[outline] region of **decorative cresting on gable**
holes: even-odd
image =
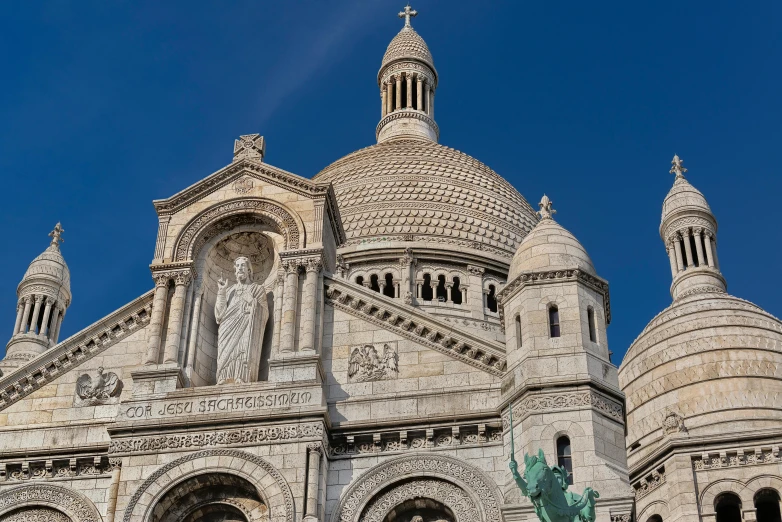
[[[376,498],[380,492],[397,483],[403,486],[412,479],[439,479],[453,485],[464,493],[473,503],[477,512],[477,518],[457,518],[458,522],[499,522],[503,521],[500,509],[500,495],[495,485],[482,471],[455,458],[424,453],[413,456],[407,456],[389,460],[369,470],[358,478],[346,491],[332,514],[331,522],[358,522],[365,511],[369,514],[378,510],[376,502],[386,497]],[[436,492],[423,490],[420,496],[430,497]],[[401,494],[411,492],[397,486],[393,488]],[[393,496],[386,499],[390,504]]]
[[[182,231],[176,241],[173,256],[174,262],[183,262],[193,259],[205,242],[219,233],[245,223],[240,221],[248,216],[254,216],[275,228],[285,239],[285,250],[297,249],[304,246],[304,226],[295,214],[277,202],[261,198],[249,197],[236,199],[214,205],[201,212],[192,219]]]
[[[570,281],[577,281],[603,295],[606,323],[610,323],[611,318],[609,289],[608,282],[601,278],[578,269],[563,270],[521,273],[514,279],[508,282],[501,291],[497,293],[498,308],[502,325],[504,325],[504,311],[501,303],[505,302],[523,288],[527,286]]]
[[[294,505],[292,493],[286,481],[277,469],[261,457],[243,451],[226,449],[217,449],[196,452],[173,461],[158,469],[141,484],[131,498],[125,510],[123,522],[146,522],[149,514],[163,495],[180,481],[193,475],[193,465],[186,465],[194,460],[205,459],[197,468],[197,474],[216,472],[230,473],[243,477],[256,487],[270,514],[269,522],[294,522]],[[232,464],[228,467],[219,465],[219,457],[233,457]],[[267,475],[273,479],[272,483],[264,487]],[[149,505],[141,501],[142,497],[148,499]]]
[[[485,340],[465,332],[457,332],[450,323],[439,319],[435,319],[432,315],[356,284],[328,277],[323,279],[327,286],[325,294],[328,302],[336,308],[442,353],[497,376],[503,375],[506,365],[506,358],[502,345]]]
[[[103,520],[97,509],[88,498],[77,492],[65,487],[46,484],[30,484],[3,491],[0,495],[0,517],[9,512],[27,506],[35,506],[48,507],[64,513],[74,522],[102,522]]]
[[[110,315],[91,325],[0,379],[0,410],[7,407],[107,349],[148,324],[151,316],[152,300],[153,293],[150,291]]]

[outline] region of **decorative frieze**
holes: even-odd
[[[716,453],[706,453],[692,458],[693,467],[696,471],[700,471],[718,468],[724,468],[767,464],[780,461],[779,446],[773,446],[771,447],[760,447],[744,450],[743,449]]]
[[[322,424],[318,423],[270,426],[229,430],[219,430],[207,432],[128,438],[116,438],[111,441],[108,452],[111,455],[156,452],[168,450],[191,449],[197,449],[209,447],[250,445],[255,444],[268,444],[280,441],[292,441],[301,439],[322,438],[324,433]]]
[[[664,484],[666,479],[665,468],[661,467],[660,469],[654,471],[634,484],[633,487],[636,500],[639,500]]]
[[[97,456],[96,457],[60,459],[41,461],[7,462],[0,467],[0,480],[15,481],[58,479],[91,478],[103,475],[108,475],[122,463],[117,459],[109,459],[105,457]]]
[[[623,409],[621,404],[607,397],[592,390],[579,391],[527,396],[512,408],[514,419],[522,420],[530,415],[544,413],[551,411],[574,409],[586,407],[590,407],[610,418],[618,422],[624,423]],[[503,417],[503,426],[505,430],[509,427],[507,412]]]
[[[21,507],[33,505],[44,505],[53,506],[64,512],[72,522],[102,522],[103,519],[93,504],[85,497],[69,488],[51,484],[30,484],[9,489],[0,493],[0,512],[6,512],[17,507]]]

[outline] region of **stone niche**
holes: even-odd
[[[274,317],[275,283],[279,260],[279,251],[283,248],[284,238],[263,223],[257,222],[236,227],[216,235],[204,244],[195,260],[197,278],[194,283],[192,304],[189,308],[190,318],[190,336],[187,347],[186,372],[193,386],[216,385],[218,328],[214,311],[217,295],[218,281],[221,277],[227,280],[229,286],[235,283],[234,260],[241,256],[249,258],[253,269],[253,281],[266,287],[269,316],[264,333],[260,368],[258,368],[259,380],[266,380],[268,375],[268,363],[271,352],[275,323]]]

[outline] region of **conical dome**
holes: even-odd
[[[70,295],[70,275],[68,267],[58,247],[53,244],[31,262],[20,284],[20,287],[33,279],[38,282],[45,281],[59,287]]]
[[[423,62],[433,69],[434,69],[433,57],[426,43],[420,35],[410,26],[405,26],[392,40],[389,44],[383,58],[381,65],[381,69],[387,65],[397,60],[410,59],[419,60]]]
[[[509,271],[508,281],[513,281],[520,273],[535,271],[552,271],[568,269],[580,269],[593,275],[597,275],[592,262],[585,249],[575,237],[552,218],[554,211],[551,207],[552,202],[545,194],[540,204],[542,219],[522,241],[513,257]]]
[[[665,221],[668,217],[677,212],[693,210],[711,213],[711,210],[703,194],[693,186],[684,177],[680,177],[675,180],[673,185],[664,200],[662,210],[661,223]]]

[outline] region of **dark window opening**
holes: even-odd
[[[721,493],[715,500],[716,522],[742,522],[741,509],[741,503],[740,499],[737,495],[730,493]]]
[[[707,252],[706,241],[706,233],[704,229],[704,232],[699,236],[699,240],[701,243],[704,255],[704,259],[703,259],[701,264],[705,266],[708,266],[708,257],[706,253]]]
[[[515,320],[515,327],[517,347],[520,348],[522,347],[522,339],[521,322],[520,315],[516,315]]]
[[[453,277],[453,283],[451,293],[451,299],[454,304],[462,304],[462,292],[460,288],[460,279],[457,277]]]
[[[694,233],[687,236],[691,246],[691,251],[694,265],[699,266],[703,264],[702,260],[698,259],[696,243],[696,239]]]
[[[380,292],[378,277],[376,274],[372,274],[370,278],[370,286],[371,290],[378,292]]]
[[[436,293],[437,301],[442,302],[447,302],[447,290],[445,284],[445,275],[440,275],[436,278],[439,282],[436,288]]]
[[[486,298],[486,307],[492,312],[496,313],[497,311],[496,289],[494,285],[489,285],[489,292]]]
[[[594,310],[592,307],[588,307],[587,311],[587,315],[589,332],[589,338],[591,342],[597,342],[596,332],[595,317]]]
[[[401,101],[401,107],[403,108],[407,108],[407,79],[408,78],[404,77],[402,78],[401,87],[402,96]]]
[[[395,297],[395,287],[392,274],[385,274],[385,286],[382,293],[386,296],[393,298]]]
[[[754,503],[756,510],[756,520],[759,522],[782,522],[782,515],[780,512],[780,496],[775,490],[769,489],[762,489],[754,496]]]
[[[663,522],[663,520],[661,516],[659,515],[654,515],[647,519],[647,522]]]
[[[560,322],[558,308],[556,305],[551,305],[549,308],[549,314],[550,336],[551,338],[560,337]]]
[[[562,436],[557,439],[557,461],[559,466],[564,469],[567,474],[567,483],[571,485],[573,484],[573,470],[571,448],[570,439],[566,436]]]
[[[355,280],[356,284],[361,285],[363,286],[364,280],[363,276],[357,276]]]
[[[431,287],[431,278],[430,274],[424,274],[424,281],[422,287],[421,294],[422,292],[421,298],[425,301],[431,301],[433,297],[433,291]]]

